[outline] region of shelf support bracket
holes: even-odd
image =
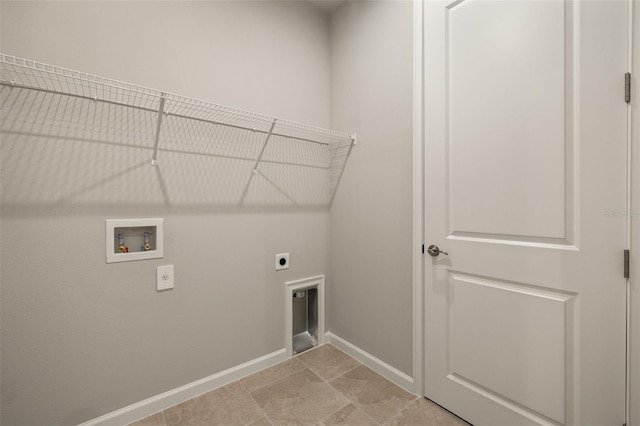
[[[274,119],[267,135],[264,142],[260,153],[253,168],[253,175],[257,175],[258,173],[257,168],[260,162],[263,155],[268,142],[273,132],[273,130],[276,124],[276,120]]]
[[[160,102],[158,112],[158,116],[155,137],[154,150],[151,163],[152,166],[157,166],[158,164],[157,159],[157,155],[162,119],[164,113],[164,109],[166,98],[166,94],[162,93],[160,98]]]

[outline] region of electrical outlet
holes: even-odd
[[[158,291],[170,289],[174,288],[174,265],[168,265],[164,266],[157,266],[157,289]]]
[[[289,253],[285,253],[281,254],[277,254],[276,257],[275,269],[276,271],[280,270],[289,269]]]

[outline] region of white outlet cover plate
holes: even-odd
[[[276,255],[275,268],[276,271],[279,270],[289,269],[289,253],[281,253],[283,254],[278,254]],[[281,259],[285,259],[286,261],[284,265],[281,265],[280,261]]]
[[[164,266],[157,266],[157,290],[160,291],[174,288],[174,265],[168,265]]]

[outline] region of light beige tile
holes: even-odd
[[[163,418],[162,413],[159,412],[138,421],[129,425],[130,426],[165,426],[165,423]]]
[[[328,417],[321,422],[320,422],[318,426],[336,426],[340,425],[351,426],[377,426],[379,425],[366,414],[352,403]]]
[[[250,424],[249,426],[272,426],[272,424],[268,419],[267,417],[263,417]]]
[[[385,426],[411,426],[415,425],[432,426],[469,426],[467,423],[440,407],[436,404],[424,398],[419,398],[410,405],[399,414],[386,423]]]
[[[301,370],[305,368],[303,364],[295,358],[292,358],[288,360],[242,379],[241,382],[250,393],[260,388]]]
[[[376,421],[381,424],[388,420],[416,399],[416,396],[408,392],[371,370],[365,366],[361,366],[352,370],[331,382],[332,385],[353,402]]]
[[[227,426],[238,425],[244,426],[264,416],[264,414],[250,395],[239,382],[235,382],[187,401],[163,411],[164,417],[167,426],[178,425],[182,426],[223,425]]]
[[[311,371],[306,368],[294,374],[259,389],[251,394],[270,420],[275,425],[313,425],[349,403],[347,399]]]
[[[315,373],[325,380],[330,381],[336,378],[361,364],[357,361],[331,345],[327,344],[312,350],[303,353],[297,357],[304,364]]]

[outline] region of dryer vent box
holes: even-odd
[[[297,354],[318,345],[318,287],[301,290],[292,292],[292,311],[293,315],[292,336],[293,353]]]
[[[317,346],[321,346],[325,341],[325,316],[324,312],[325,306],[325,275],[320,275],[285,283],[286,288],[285,295],[285,348],[289,357]]]

